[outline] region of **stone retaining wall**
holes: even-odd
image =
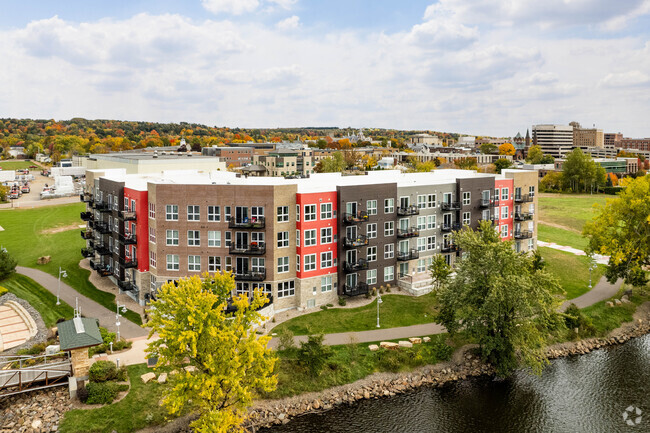
[[[1,305],[9,301],[15,302],[22,306],[32,318],[36,325],[36,335],[22,344],[2,352],[1,355],[6,356],[16,354],[18,350],[26,348],[31,348],[33,345],[47,341],[50,331],[45,325],[38,311],[34,308],[26,301],[18,297],[11,293],[6,293],[0,297],[0,305]]]

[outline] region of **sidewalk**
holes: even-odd
[[[575,255],[584,256],[587,254],[583,251],[572,247],[560,245],[550,242],[538,241],[537,243],[539,247],[546,247],[570,253]],[[607,265],[609,261],[609,256],[605,256],[597,254],[592,255],[596,261],[596,263],[600,264]]]
[[[87,297],[81,294],[61,280],[60,299],[69,305],[74,308],[76,299],[78,299],[80,309],[82,314],[86,317],[91,317],[99,319],[100,325],[112,332],[117,332],[115,316],[116,312],[107,309],[101,305]],[[36,269],[17,266],[15,271],[34,280],[56,296],[57,294],[58,282],[57,278],[43,271]],[[120,333],[123,338],[129,339],[146,336],[149,331],[122,317],[120,321]]]
[[[578,308],[584,308],[612,297],[619,291],[623,283],[623,279],[619,279],[615,284],[610,284],[604,275],[593,288],[588,292],[576,298],[564,302],[560,307],[559,311],[565,311],[571,303],[575,304]]]

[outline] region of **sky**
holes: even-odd
[[[633,137],[650,137],[650,0],[345,0],[104,0],[28,1],[0,0],[0,117],[69,119],[74,117],[165,122],[195,122],[215,126],[259,128],[325,126],[443,131],[498,137],[514,136],[535,124],[576,122]]]

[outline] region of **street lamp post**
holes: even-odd
[[[380,328],[379,315],[379,305],[383,302],[380,295],[378,293],[377,304],[377,328]]]
[[[593,256],[591,254],[589,257],[589,273],[590,277],[589,284],[589,289],[593,288],[592,287],[592,272],[595,268],[595,261]]]
[[[126,309],[125,305],[121,304],[117,303],[116,312],[116,318],[117,336],[116,341],[120,341],[120,332],[119,328],[121,323],[120,322],[120,318],[121,316],[120,311],[125,314],[126,310]]]
[[[59,266],[58,283],[57,298],[56,305],[60,305],[60,293],[61,281],[61,277],[66,278],[67,276],[67,272],[60,267]]]

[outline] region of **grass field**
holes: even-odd
[[[83,203],[28,209],[0,210],[0,224],[5,230],[0,233],[0,245],[4,246],[17,261],[19,265],[39,269],[58,277],[59,266],[66,270],[68,276],[64,281],[84,295],[94,300],[112,311],[116,311],[115,295],[96,289],[88,280],[90,272],[79,267],[79,263],[82,258],[79,250],[85,246],[85,242],[80,236],[80,230],[77,225],[83,224],[79,217],[80,212],[86,210]],[[129,310],[123,317],[141,325],[141,319],[139,314]],[[50,263],[43,265],[37,265],[38,256],[52,256]],[[53,234],[47,231],[57,228],[70,228]]]
[[[29,168],[32,165],[37,165],[30,161],[18,160],[14,160],[12,161],[0,161],[0,168],[2,168],[2,170],[13,170]]]
[[[546,263],[546,269],[557,278],[566,292],[566,298],[571,299],[575,298],[587,292],[589,283],[589,262],[587,256],[579,256],[569,253],[548,248],[540,247],[539,250]],[[605,271],[605,265],[597,265],[596,269],[592,271],[592,284],[594,285],[598,282]]]
[[[0,281],[0,285],[18,297],[25,300],[39,312],[46,326],[50,328],[54,326],[59,318],[70,319],[73,317],[73,309],[64,302],[57,306],[56,303],[56,296],[28,277],[18,274],[14,274],[4,280]]]
[[[633,294],[630,298],[631,303],[624,303],[620,305],[612,307],[607,306],[606,301],[602,301],[581,310],[584,314],[592,320],[598,336],[605,336],[612,330],[620,327],[623,323],[632,321],[634,312],[638,306],[645,302],[650,301],[650,295],[646,287],[645,290],[633,289]],[[624,283],[618,294],[610,299],[621,298],[623,292],[631,288]]]
[[[294,318],[275,327],[272,332],[277,332],[282,329],[288,329],[296,335],[306,335],[312,333],[333,333],[372,330],[376,328],[377,306],[376,301],[365,306],[356,308],[335,308],[316,312]],[[416,297],[399,295],[383,294],[380,309],[380,323],[383,329],[417,324],[430,323],[435,312],[435,307],[433,294]]]
[[[588,239],[576,232],[550,226],[538,222],[538,240],[548,242],[552,242],[560,245],[564,245],[583,250],[588,246]]]

